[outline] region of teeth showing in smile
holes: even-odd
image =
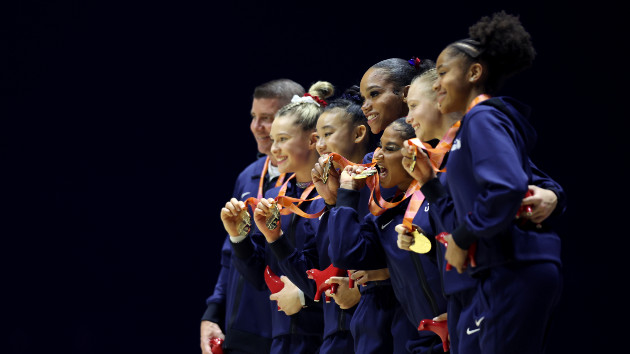
[[[371,114],[373,115],[369,115],[367,118],[368,121],[370,121],[376,118],[377,116],[376,114]]]

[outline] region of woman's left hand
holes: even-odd
[[[445,259],[452,267],[456,268],[457,272],[461,274],[466,270],[467,266],[467,262],[468,250],[462,249],[456,244],[451,234],[447,234],[444,238],[448,245],[446,249]]]
[[[326,296],[331,297],[337,304],[341,309],[348,309],[356,305],[359,301],[361,296],[357,286],[356,285],[352,288],[349,288],[349,277],[331,277],[325,282],[329,284],[334,283],[338,284],[338,286],[335,294],[330,294],[330,289],[325,292]]]
[[[532,209],[532,216],[521,215],[522,218],[529,218],[534,223],[539,224],[549,217],[556,208],[558,200],[557,196],[553,191],[541,188],[534,185],[529,185],[528,188],[534,195],[527,197],[522,200],[522,205],[531,205]]]

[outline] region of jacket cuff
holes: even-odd
[[[424,184],[420,189],[422,193],[429,202],[434,202],[448,194],[446,190],[438,178],[433,178]]]
[[[337,192],[337,201],[336,206],[338,207],[342,206],[349,207],[357,211],[359,205],[360,197],[360,192],[355,190],[339,188]]]
[[[291,245],[287,237],[283,235],[274,242],[268,244],[274,254],[278,260],[283,260],[287,258],[295,251],[295,247]]]
[[[461,225],[455,229],[452,234],[454,240],[458,247],[466,250],[478,239],[475,235],[467,229],[465,225]]]
[[[202,317],[201,320],[204,321],[204,320],[219,324],[221,321],[221,314],[222,310],[221,305],[220,307],[218,303],[211,302],[207,304],[207,308]]]
[[[240,259],[247,259],[253,255],[254,251],[254,246],[251,240],[252,239],[247,239],[240,242],[235,243],[231,241],[230,242],[232,246],[233,254]]]

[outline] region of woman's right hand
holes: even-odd
[[[400,224],[395,227],[395,230],[398,234],[397,245],[400,249],[408,251],[410,251],[410,247],[414,242],[414,238],[411,234],[411,232],[408,228],[408,227],[403,224]]]
[[[246,207],[245,203],[236,199],[237,198],[232,198],[221,210],[221,219],[223,223],[224,227],[230,236],[239,236],[238,229],[238,225],[240,221],[240,214]]]
[[[338,285],[335,295],[330,293],[330,289],[326,290],[325,294],[333,299],[341,309],[348,309],[354,306],[359,302],[361,295],[356,284],[353,288],[349,288],[349,277],[331,277],[325,283],[329,284],[333,283]]]
[[[267,227],[267,220],[271,213],[271,209],[275,201],[273,198],[269,198],[265,199],[263,197],[259,202],[254,211],[254,221],[256,224],[259,231],[265,236],[266,240],[270,243],[276,241],[280,237],[282,232],[280,225],[280,220],[278,220],[277,225],[275,229],[271,230]]]
[[[365,178],[359,179],[352,178],[362,172],[367,168],[364,166],[349,165],[344,168],[341,174],[339,182],[340,182],[340,188],[352,190],[359,190],[365,186]]]
[[[280,278],[284,284],[283,288],[279,292],[270,295],[269,299],[273,301],[277,301],[277,306],[279,307],[279,311],[283,311],[288,316],[292,315],[298,312],[302,309],[302,305],[300,301],[299,290],[286,276],[282,275]]]
[[[419,148],[417,150],[415,160],[415,165],[413,169],[411,169],[414,155],[414,151],[416,151],[416,147],[411,144],[407,141],[403,143],[404,147],[400,150],[403,156],[402,164],[406,171],[421,185],[436,177],[436,174],[432,166],[429,158],[425,151]]]
[[[329,155],[322,155],[312,170],[311,173],[312,180],[318,193],[324,200],[327,205],[336,205],[337,191],[340,185],[340,173],[332,166],[330,166],[326,183],[323,182],[322,177],[324,170],[324,166],[328,161]]]
[[[361,270],[351,271],[350,277],[354,280],[356,285],[364,285],[369,281],[380,281],[385,280],[390,278],[389,268],[381,268],[383,269],[371,270]]]

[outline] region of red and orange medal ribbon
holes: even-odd
[[[261,172],[258,190],[256,197],[250,197],[244,201],[245,207],[241,212],[240,217],[241,219],[237,228],[240,236],[246,236],[251,229],[251,217],[247,210],[250,206],[253,212],[259,202],[263,197],[263,188],[265,180],[266,174],[267,174],[270,162],[270,158],[271,157],[267,156],[264,166],[263,171]],[[278,178],[275,185],[277,187],[283,184],[284,179],[286,174],[282,173]]]
[[[402,199],[396,202],[388,202],[382,198],[380,191],[380,187],[378,173],[370,176],[366,177],[366,184],[370,190],[369,209],[373,215],[380,215],[388,209],[395,207],[406,199],[419,189],[419,187],[415,181],[410,185]],[[374,159],[371,163],[363,164],[354,163],[346,159],[342,156],[336,153],[332,153],[328,156],[332,156],[332,160],[338,163],[343,170],[347,165],[358,166],[362,166],[367,168],[376,166]],[[375,156],[378,151],[378,147],[375,151]]]
[[[451,149],[454,138],[461,125],[461,121],[457,121],[447,132],[435,148],[431,147],[429,144],[422,142],[417,138],[407,140],[408,144],[417,148],[413,155],[417,154],[417,150],[420,149],[425,150],[429,157],[432,166],[435,172],[445,172],[445,169],[440,169],[440,166],[447,152]]]
[[[434,148],[416,138],[408,140],[409,144],[416,147],[416,149],[421,148],[427,151],[433,169],[437,172],[444,172],[446,169],[439,169],[447,152],[451,149],[453,141],[461,125],[460,120],[451,126],[435,148]],[[410,249],[418,253],[427,253],[431,248],[431,244],[428,238],[422,234],[413,226],[412,222],[420,207],[424,200],[424,196],[418,189],[414,194],[409,203],[403,219],[403,223],[414,237],[414,242]]]
[[[478,104],[482,102],[491,98],[491,96],[486,94],[481,94],[474,98],[469,105],[469,106],[466,112],[467,113],[474,107]]]
[[[315,188],[314,184],[309,185],[301,194],[300,198],[287,197],[285,194],[290,180],[296,176],[293,173],[283,184],[275,200],[281,215],[287,215],[293,213],[306,218],[317,218],[325,212],[325,207],[320,211],[314,214],[309,214],[302,211],[299,207],[303,202],[307,202],[319,199],[322,197],[318,195],[310,199],[306,199]]]
[[[259,184],[257,195],[256,197],[251,197],[242,202],[246,203],[245,204],[245,211],[247,208],[247,206],[251,206],[253,212],[260,200],[264,197],[263,192],[263,188],[265,179],[268,169],[270,162],[270,158],[268,155],[265,161],[265,165],[261,174]],[[286,174],[282,173],[278,178],[275,184],[275,187],[281,186],[283,184]]]

